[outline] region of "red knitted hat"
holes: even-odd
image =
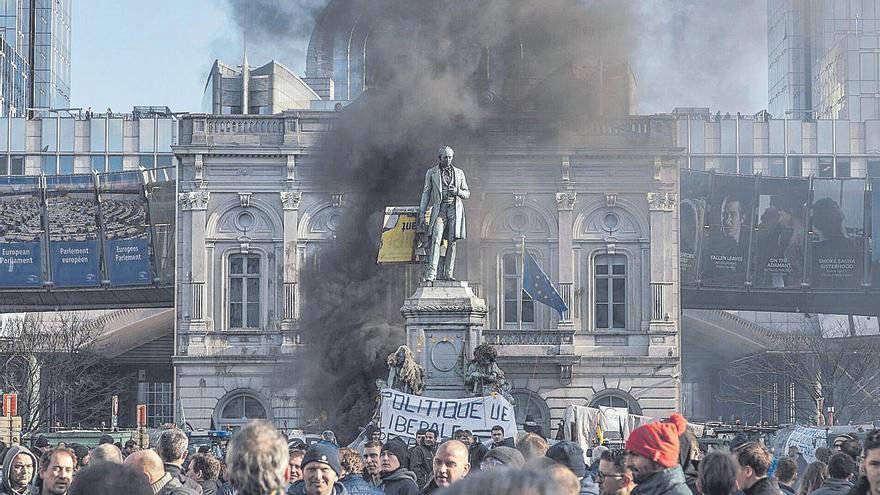
[[[626,450],[643,456],[667,468],[675,466],[679,463],[679,437],[686,429],[687,421],[681,414],[673,413],[668,420],[646,424],[632,431],[626,442]]]

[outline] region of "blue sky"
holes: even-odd
[[[129,111],[135,105],[166,105],[176,112],[199,111],[206,75],[214,59],[218,58],[230,64],[240,64],[243,37],[226,0],[74,0],[73,5],[72,34],[72,106],[100,110]],[[670,112],[675,106],[710,106],[713,111],[753,113],[766,107],[767,91],[766,17],[764,0],[741,0],[682,2],[678,0],[653,0],[639,3],[633,17],[637,45],[630,61],[636,77],[640,114]],[[305,60],[302,53],[308,42],[305,35],[302,40],[280,40],[272,45],[249,43],[248,50],[250,66],[260,66],[274,57],[301,76]],[[321,3],[317,0],[277,0],[281,2]]]

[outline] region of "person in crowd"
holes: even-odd
[[[73,451],[77,458],[77,470],[87,465],[89,461],[90,453],[89,449],[85,446],[78,443],[71,443],[67,448]]]
[[[631,492],[635,495],[691,495],[679,462],[680,445],[679,438],[686,428],[687,424],[685,418],[677,413],[673,413],[668,420],[645,424],[632,431],[626,442],[626,466],[632,473],[636,488]]]
[[[739,465],[736,459],[730,454],[724,451],[717,450],[707,454],[701,461],[698,470],[697,484],[699,492],[703,495],[732,495],[738,491],[737,481],[739,473]]]
[[[338,448],[337,440],[335,434],[332,430],[324,430],[321,435],[321,439],[317,442],[334,448]]]
[[[471,471],[475,471],[480,469],[480,465],[488,452],[488,448],[480,442],[475,440],[474,436],[470,430],[457,430],[454,434],[454,438],[462,442],[469,447],[469,457],[468,461],[471,466]]]
[[[590,462],[589,467],[591,474],[595,479],[598,473],[599,464],[602,456],[609,448],[603,445],[598,445],[591,450],[590,457]]]
[[[818,447],[815,451],[814,455],[817,460],[826,464],[830,458],[833,452],[830,448],[826,447]]]
[[[416,495],[420,492],[416,482],[417,479],[415,474],[403,465],[409,453],[406,444],[401,440],[396,438],[388,441],[382,448],[380,456],[380,473],[381,483],[379,487],[388,495]]]
[[[505,467],[513,469],[520,469],[525,466],[526,461],[521,452],[513,448],[504,446],[501,446],[488,451],[481,464],[481,470],[495,469],[499,467]]]
[[[67,494],[74,495],[122,494],[127,495],[153,495],[153,492],[143,473],[133,467],[114,462],[96,462],[94,458],[89,466],[77,472]]]
[[[599,486],[600,491],[600,495],[630,495],[635,486],[632,477],[632,473],[626,466],[625,461],[626,453],[622,448],[617,450],[607,450],[601,454],[596,480]]]
[[[160,456],[155,451],[147,449],[134,453],[125,459],[124,464],[136,469],[145,476],[153,493],[159,495],[194,495],[195,492],[184,486],[180,481],[165,470],[165,466]]]
[[[303,473],[303,479],[295,484],[287,493],[291,495],[348,495],[348,490],[339,482],[342,471],[340,459],[340,453],[338,449],[326,443],[317,442],[307,449],[302,461]]]
[[[880,429],[875,429],[867,433],[861,457],[860,470],[863,474],[848,495],[876,495],[880,494]]]
[[[118,447],[112,443],[104,443],[99,445],[90,452],[89,457],[89,464],[100,462],[108,462],[116,464],[122,464],[123,460],[122,453]]]
[[[356,450],[348,448],[340,448],[338,452],[341,468],[339,481],[345,489],[349,495],[382,495],[379,490],[364,479],[361,473],[363,472],[363,464],[361,456]]]
[[[38,460],[31,451],[19,445],[13,445],[6,450],[3,462],[2,482],[0,482],[0,494],[5,495],[32,495],[36,493],[36,489],[30,485],[34,477],[38,464]]]
[[[135,441],[131,439],[126,441],[122,450],[123,457],[126,457],[134,452],[140,450],[137,445]]]
[[[775,472],[775,476],[778,482],[778,486],[783,495],[795,495],[795,485],[799,473],[797,464],[793,458],[789,457],[784,457],[778,460]]]
[[[696,485],[700,455],[699,443],[695,434],[690,429],[686,429],[679,439],[680,450],[679,459],[679,463],[682,468],[688,488],[690,489],[693,495],[700,495]]]
[[[533,433],[527,433],[517,443],[516,447],[523,455],[527,462],[531,459],[545,456],[549,447],[548,443],[544,438],[537,434]]]
[[[515,469],[504,467],[481,471],[442,491],[442,495],[576,495],[578,487],[577,480],[569,470],[564,468],[558,469],[549,468],[539,469]]]
[[[305,451],[298,448],[289,449],[289,469],[288,486],[292,486],[297,481],[301,480],[303,476],[302,465],[302,460],[305,454]]]
[[[788,457],[794,459],[796,463],[798,472],[800,473],[804,473],[809,463],[804,457],[803,454],[797,446],[791,445],[788,450]]]
[[[860,442],[856,439],[851,439],[844,442],[841,447],[840,451],[850,456],[853,461],[859,463],[859,458],[862,452],[862,447]],[[830,463],[829,465],[829,471],[830,469]]]
[[[856,471],[855,463],[849,455],[843,452],[838,452],[829,458],[828,469],[829,477],[825,480],[819,488],[812,493],[812,495],[847,495],[853,487],[852,481]]]
[[[425,495],[433,494],[440,489],[446,488],[464,478],[470,472],[469,454],[467,446],[462,442],[458,440],[448,440],[439,447],[433,460],[432,471],[432,478],[423,488],[421,493]]]
[[[164,462],[165,471],[180,482],[181,484],[197,494],[203,494],[202,487],[195,481],[187,477],[182,467],[185,460],[188,454],[188,438],[184,432],[177,428],[172,428],[164,431],[159,435],[156,448],[156,451]]]
[[[776,481],[767,475],[772,461],[772,454],[761,443],[752,441],[738,447],[734,452],[740,468],[738,480],[738,485],[745,495],[778,495],[779,491]]]
[[[797,489],[797,495],[808,495],[820,487],[822,484],[828,477],[827,465],[819,460],[808,465],[807,469],[799,479],[799,485]]]
[[[524,421],[523,426],[523,431],[537,435],[546,441],[547,438],[543,430],[542,426],[536,423],[533,416],[531,414],[527,414]]]
[[[255,420],[248,423],[237,431],[229,442],[226,456],[229,480],[237,495],[272,495],[283,494],[289,478],[289,453],[287,444],[282,436],[269,422],[262,420]]]
[[[217,495],[220,489],[221,485],[219,481],[220,461],[210,453],[200,453],[193,456],[190,460],[188,469],[186,475],[201,486],[204,495]]]
[[[591,475],[587,471],[583,449],[577,444],[573,442],[564,440],[555,444],[546,451],[546,457],[555,461],[559,464],[568,468],[575,476],[578,479],[580,488],[579,493],[582,495],[599,495],[599,487],[593,480]]]
[[[380,473],[380,455],[383,446],[381,442],[375,441],[370,441],[365,444],[363,450],[363,466],[364,464],[363,478],[370,484],[375,487],[379,486],[381,482]]]
[[[98,444],[99,446],[105,444],[114,444],[115,442],[114,438],[111,435],[107,434],[102,434],[99,439],[99,443]]]
[[[512,447],[505,439],[505,432],[504,428],[500,425],[496,425],[491,428],[490,432],[492,441],[491,448],[493,449],[497,447],[505,446]]]
[[[37,435],[34,440],[33,444],[32,452],[38,459],[42,459],[43,454],[52,449],[51,448],[48,439],[43,435]],[[66,444],[65,446],[61,448],[66,448]]]
[[[409,470],[415,473],[417,485],[423,487],[427,484],[431,476],[433,461],[438,433],[435,429],[426,429],[421,445],[417,445],[410,451],[407,465]]]
[[[77,458],[75,453],[71,449],[57,448],[46,451],[40,459],[40,479],[37,487],[39,490],[40,495],[65,495],[68,491],[75,471],[77,467]]]
[[[419,428],[416,433],[415,443],[410,449],[410,458],[418,447],[422,446],[424,442],[424,438],[427,431],[427,428]]]

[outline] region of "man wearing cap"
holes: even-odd
[[[326,444],[314,443],[306,452],[302,460],[303,480],[296,483],[286,493],[294,495],[347,495],[348,493],[343,485],[339,481],[341,466],[338,450]]]
[[[468,447],[462,442],[458,440],[449,440],[441,444],[433,460],[432,473],[432,478],[422,490],[422,495],[430,495],[437,491],[463,479],[470,470]]]
[[[546,456],[559,464],[568,468],[578,479],[580,483],[579,495],[599,495],[599,488],[592,478],[587,472],[583,449],[576,443],[569,441],[560,441],[547,450]]]
[[[637,485],[631,493],[635,495],[692,495],[686,483],[685,477],[679,462],[679,438],[686,429],[687,421],[679,413],[674,413],[667,421],[648,423],[634,430],[627,440],[625,447],[627,452],[625,465],[632,472],[633,480]]]
[[[481,470],[488,470],[500,467],[506,467],[517,470],[523,468],[526,462],[524,456],[516,449],[511,447],[502,446],[491,449],[486,455],[482,461],[480,466]]]
[[[387,495],[419,495],[419,489],[416,483],[416,475],[411,471],[405,468],[402,464],[406,459],[409,453],[407,446],[402,440],[396,438],[388,441],[382,448],[380,456],[380,479],[382,480],[379,488],[383,490]]]
[[[543,430],[542,426],[536,423],[533,416],[531,414],[527,414],[524,421],[523,426],[523,431],[535,434],[546,440],[547,438]]]

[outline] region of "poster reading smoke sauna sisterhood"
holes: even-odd
[[[811,286],[819,288],[857,288],[861,286],[864,272],[864,179],[815,179],[813,183],[813,201],[811,207],[811,252],[810,274]]]
[[[680,207],[680,256],[679,260],[681,280],[683,284],[694,284],[698,279],[699,267],[707,200],[710,188],[710,174],[705,172],[690,171],[681,175],[681,193],[682,199]]]
[[[755,194],[755,177],[715,175],[710,196],[708,201],[706,233],[702,248],[702,283],[707,286],[740,287],[744,285],[748,269],[748,257],[752,228],[752,212]]]

